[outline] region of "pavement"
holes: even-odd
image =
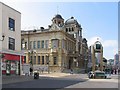
[[[59,77],[63,77],[68,76],[73,74],[67,73],[63,73],[55,72],[53,73],[40,73],[39,76],[44,77],[57,77],[55,78]]]
[[[89,79],[85,82],[81,83],[79,83],[66,87],[67,88],[118,88],[118,75],[111,75],[111,79]]]
[[[48,72],[44,73],[40,73],[39,75],[39,78],[46,78],[44,77],[49,78],[65,78],[72,79],[70,78],[75,79],[82,79],[94,82],[97,81],[101,82],[104,80],[100,79],[99,80],[93,79],[89,79],[87,75],[88,74],[77,74],[63,73],[58,72],[50,73],[46,73]],[[2,82],[3,84],[14,83],[18,82],[31,81],[34,79],[34,75],[30,76],[25,76],[24,74],[20,76],[18,75],[12,75],[8,76],[4,75],[2,77]],[[115,75],[110,76],[112,77],[111,81],[110,79],[104,81],[108,82],[110,81],[114,82],[118,82],[115,80],[119,78],[117,77],[119,76]]]
[[[3,75],[2,78],[2,84],[14,83],[18,82],[31,81],[34,79],[34,75],[30,76],[25,76],[24,74],[22,75],[7,75],[9,76]],[[50,78],[54,78],[67,77],[73,74],[65,73],[61,73],[57,72],[59,73],[41,73],[39,74],[39,78],[44,78],[42,77]]]

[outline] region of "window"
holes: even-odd
[[[36,64],[36,56],[34,56],[34,64]]]
[[[54,59],[53,64],[56,65],[57,63],[57,57],[52,58]]]
[[[49,56],[46,56],[46,64],[49,64]]]
[[[48,49],[48,47],[49,41],[47,40],[46,39],[45,44],[46,49]]]
[[[68,32],[68,28],[66,28],[66,32]]]
[[[72,31],[74,31],[73,27],[72,26]]]
[[[69,32],[71,32],[71,28],[69,28]]]
[[[56,24],[56,19],[55,22]]]
[[[42,56],[42,64],[44,64],[44,56]]]
[[[37,48],[40,49],[40,41],[37,41]]]
[[[33,48],[36,49],[36,41],[34,41],[33,44]]]
[[[54,49],[58,48],[59,44],[58,46],[58,41],[60,40],[56,39],[53,39],[52,42],[52,48]]]
[[[96,44],[96,49],[100,50],[101,49],[101,45],[100,44]]]
[[[30,41],[30,49],[32,49],[32,41]]]
[[[42,39],[42,48],[44,48],[44,41]]]
[[[9,49],[11,50],[15,50],[15,39],[10,37],[9,38]]]
[[[14,31],[15,31],[15,20],[11,18],[9,18],[9,30]]]
[[[38,64],[40,64],[40,56],[38,56]]]

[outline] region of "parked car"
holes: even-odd
[[[111,74],[105,74],[107,79],[111,79]]]
[[[94,72],[94,79],[106,79],[107,77],[104,71],[100,71],[98,70]]]
[[[88,78],[90,78],[90,79],[94,77],[94,72],[92,71],[91,70],[88,74]]]

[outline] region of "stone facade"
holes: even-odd
[[[25,53],[25,60],[24,58],[25,63],[30,63],[32,60],[32,64],[33,68],[37,67],[37,69],[43,69],[47,71],[54,72],[62,72],[66,70],[78,68],[79,70],[81,66],[82,67],[80,63],[81,63],[81,57],[83,52],[81,52],[82,48],[80,47],[84,46],[84,49],[88,49],[87,44],[85,47],[84,43],[82,46],[83,41],[82,36],[82,29],[80,24],[72,17],[69,19],[64,23],[64,20],[61,15],[57,14],[52,20],[52,24],[50,25],[48,29],[40,28],[42,29],[36,30],[21,31],[22,48],[24,53]],[[88,43],[86,42],[85,42],[86,44]],[[83,60],[82,60],[83,62],[85,61]]]

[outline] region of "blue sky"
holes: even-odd
[[[65,21],[71,17],[72,16],[74,16],[76,20],[80,23],[83,29],[83,37],[87,38],[89,46],[92,44],[99,38],[99,39],[103,45],[104,51],[104,57],[108,59],[113,58],[114,58],[114,56],[118,51],[118,3],[116,2],[60,2],[62,3],[58,2],[6,2],[4,3],[12,7],[21,12],[21,28],[25,30],[32,29],[36,29],[41,27],[42,26],[46,28],[52,23],[51,20],[54,16],[56,13],[61,14]]]

